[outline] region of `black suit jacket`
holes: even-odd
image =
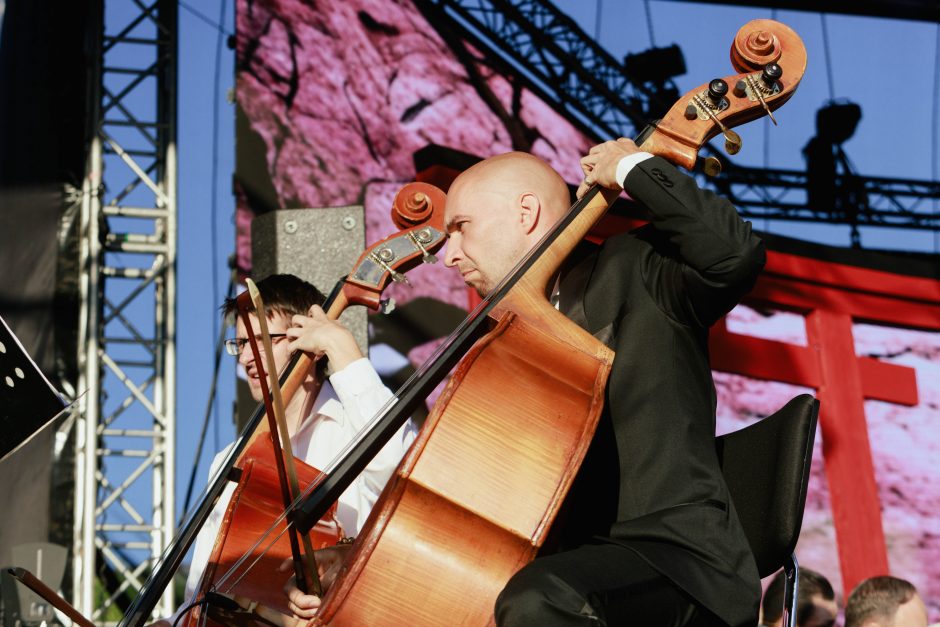
[[[590,541],[618,542],[629,547],[730,625],[756,624],[760,587],[754,560],[734,510],[718,464],[715,449],[715,392],[709,364],[707,341],[708,327],[733,307],[752,286],[766,259],[762,243],[726,200],[698,188],[694,181],[658,157],[637,164],[624,181],[627,192],[651,211],[651,224],[633,232],[608,239],[600,248],[576,251],[565,266],[560,284],[560,310],[617,351],[606,393],[605,411],[587,457],[565,506],[560,542],[563,548]]]

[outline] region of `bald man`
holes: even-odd
[[[625,625],[755,625],[761,590],[755,564],[724,483],[715,452],[715,394],[707,352],[707,330],[749,290],[765,262],[763,246],[727,201],[697,187],[694,181],[663,160],[638,150],[632,141],[623,139],[596,146],[581,162],[585,175],[579,196],[593,184],[625,191],[650,210],[650,224],[633,232],[611,237],[600,248],[582,244],[563,265],[554,295],[561,311],[617,352],[606,391],[605,408],[586,459],[552,531],[552,549],[519,571],[509,582],[496,602],[495,617],[500,626]],[[569,195],[563,180],[547,164],[529,154],[511,153],[481,162],[460,175],[449,190],[445,218],[449,237],[445,262],[459,271],[466,283],[485,296],[569,207]]]

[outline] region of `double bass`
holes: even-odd
[[[404,419],[453,366],[460,362],[416,441],[388,486],[355,544],[340,576],[329,590],[312,625],[387,625],[492,624],[494,601],[510,577],[534,557],[544,542],[588,448],[602,408],[605,386],[614,356],[611,350],[558,312],[548,301],[549,289],[563,261],[606,211],[618,194],[593,186],[469,316],[378,419],[376,428],[351,454],[328,470],[328,475],[290,515],[300,531],[307,528]],[[662,119],[637,138],[639,147],[691,170],[702,144],[721,133],[728,153],[735,154],[742,144],[733,127],[772,113],[792,96],[805,71],[806,53],[800,38],[788,27],[770,20],[754,20],[737,32],[730,55],[736,74],[708,82],[686,93]],[[565,362],[564,378],[553,366]],[[709,158],[707,168],[714,172],[716,162]]]

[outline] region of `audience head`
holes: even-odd
[[[906,580],[890,576],[879,576],[864,580],[853,590],[846,603],[845,612],[845,627],[926,627],[928,618],[925,605],[914,586]]]
[[[834,591],[829,581],[821,574],[808,568],[802,567],[799,572],[799,580],[796,619],[796,626],[801,627],[830,627],[834,625],[838,612]],[[766,591],[762,601],[763,624],[774,627],[782,625],[785,581],[785,571],[780,571],[771,582]]]

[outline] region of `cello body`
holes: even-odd
[[[286,523],[277,517],[282,510],[278,484],[279,480],[270,445],[261,439],[256,439],[247,449],[238,466],[239,477],[228,503],[209,559],[196,593],[196,598],[202,598],[208,590],[212,590],[226,595],[246,598],[284,614],[289,614],[286,597],[277,582],[285,582],[289,574],[278,570],[282,563],[292,555],[285,529]],[[335,516],[336,504],[309,532],[314,550],[335,545],[343,536],[343,531]],[[296,468],[300,485],[304,489],[322,477],[319,470],[296,459]],[[199,625],[202,611],[198,606],[189,612],[185,625]],[[259,538],[263,538],[261,545],[252,551]],[[240,564],[241,558],[250,552],[250,557]],[[209,619],[207,624],[218,624]]]

